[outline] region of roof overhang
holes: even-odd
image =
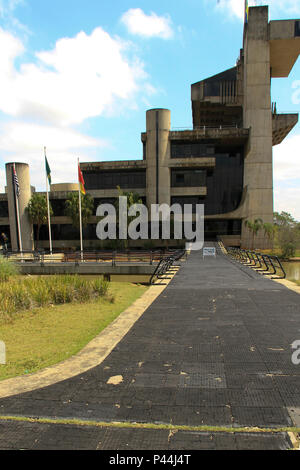
[[[269,24],[270,57],[271,76],[274,78],[278,77],[287,77],[294,65],[300,53],[300,37],[298,31],[300,20],[279,20],[277,21],[271,21]]]

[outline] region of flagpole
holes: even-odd
[[[18,231],[19,244],[21,255],[22,256],[23,249],[22,246],[22,242],[20,224],[19,205],[19,198],[17,194],[16,193],[16,188],[14,183],[15,198],[16,202],[17,221]],[[15,163],[13,163],[13,170],[15,174],[16,172],[15,167]]]
[[[81,257],[81,261],[83,261],[83,245],[82,226],[82,217],[81,198],[81,190],[79,178],[79,157],[78,159],[78,179],[79,197],[79,212],[80,230],[80,241]]]
[[[52,239],[51,230],[50,211],[49,195],[48,188],[48,179],[47,170],[46,173],[46,191],[47,203],[48,221],[49,239],[49,243],[50,255],[52,255]],[[46,147],[44,147],[45,163],[46,161]]]

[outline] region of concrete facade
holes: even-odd
[[[119,195],[117,185],[124,191],[138,193],[150,210],[151,204],[205,204],[205,235],[207,240],[219,237],[227,244],[247,247],[251,238],[245,224],[246,220],[261,219],[264,223],[273,221],[272,145],[279,145],[298,122],[298,114],[276,114],[276,107],[271,102],[271,78],[288,76],[300,52],[300,20],[268,21],[268,7],[250,7],[248,21],[244,27],[243,44],[238,61],[234,67],[193,84],[191,90],[193,129],[171,130],[171,111],[167,109],[151,109],[146,112],[146,131],[141,134],[143,149],[143,160],[80,163],[87,192],[94,198],[95,206],[103,202],[112,202]],[[55,211],[52,220],[54,248],[78,247],[78,236],[71,228],[71,220],[63,214],[63,204],[69,192],[77,190],[77,184],[51,184],[50,200]],[[30,185],[28,166],[16,163],[21,189],[20,209],[22,217],[22,237],[27,250],[32,246],[32,231],[25,210],[32,192]],[[9,163],[7,169],[7,193],[0,195],[0,228],[10,229],[12,249],[17,249],[16,230]],[[96,248],[100,246],[95,231],[97,220],[94,213],[84,236],[85,248]],[[261,230],[255,240],[256,247],[266,247],[267,242]],[[46,228],[40,246],[49,247]],[[143,246],[143,240],[137,240],[135,246]],[[8,213],[4,208],[8,201]]]

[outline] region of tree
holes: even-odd
[[[29,219],[31,223],[37,225],[37,235],[36,242],[37,248],[39,243],[39,239],[40,229],[42,225],[47,224],[48,220],[48,214],[47,201],[46,196],[39,193],[34,193],[31,198],[26,209],[28,214]],[[50,216],[54,215],[53,214],[51,204],[49,204]]]
[[[69,193],[65,202],[65,215],[71,218],[73,226],[77,228],[80,224],[79,209],[79,194],[76,190],[76,192]],[[86,195],[81,195],[81,203],[82,223],[83,227],[87,225],[89,220],[93,213],[94,209],[94,199],[88,194],[84,194]]]
[[[245,221],[245,225],[248,229],[251,234],[252,232],[252,250],[254,247],[254,237],[257,236],[258,231],[262,228],[263,224],[263,223],[262,219],[258,218],[253,221],[247,220]]]
[[[286,226],[294,227],[297,223],[297,222],[292,216],[292,215],[284,211],[280,212],[282,213],[274,212],[273,216],[274,220],[274,225],[278,226],[279,227],[288,227]]]
[[[282,211],[280,214],[276,212],[274,214],[274,224],[276,228],[276,241],[277,245],[280,249],[282,258],[290,258],[294,256],[296,251],[297,247],[300,243],[300,238],[299,223],[289,213]]]
[[[265,237],[270,241],[274,237],[275,227],[272,223],[264,223],[262,227],[263,228]]]

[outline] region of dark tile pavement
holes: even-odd
[[[0,400],[0,415],[85,419],[109,422],[113,421],[183,425],[283,427],[294,425],[288,408],[298,409],[300,405],[300,366],[293,365],[291,344],[300,337],[300,296],[282,285],[266,278],[220,254],[216,258],[210,257],[203,259],[201,253],[196,252],[191,254],[173,280],[136,323],[101,365],[68,380],[34,391]],[[237,434],[178,432],[170,439],[166,430],[144,430],[92,429],[66,425],[18,424],[0,422],[0,448],[39,448],[46,447],[111,448],[150,449],[235,448],[289,448],[290,444],[285,434]],[[122,375],[123,381],[117,385],[107,384],[110,377]]]

